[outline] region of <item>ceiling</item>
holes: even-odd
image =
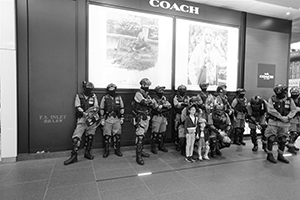
[[[242,11],[249,13],[257,14],[267,16],[284,19],[292,20],[292,34],[291,43],[300,42],[300,0],[185,0],[188,1],[193,2],[210,5],[223,8],[235,10]],[[289,13],[289,15],[286,14]]]

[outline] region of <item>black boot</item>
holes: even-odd
[[[110,142],[111,136],[107,135],[105,135],[104,138],[104,151],[103,158],[107,158],[109,155],[110,151],[110,147],[111,143]]]
[[[144,157],[150,157],[150,154],[147,153],[143,151],[144,141],[144,137],[142,137],[142,147],[141,156]]]
[[[94,158],[91,154],[90,152],[92,147],[93,139],[94,136],[93,135],[90,135],[86,136],[85,148],[85,152],[84,157],[90,160],[93,160]]]
[[[239,137],[238,138],[239,134],[239,129],[237,128],[235,128],[233,132],[233,144],[235,144],[239,146],[241,145],[241,144],[238,139]]]
[[[295,147],[294,143],[295,144],[297,132],[291,131],[290,134],[288,144],[286,144],[287,149],[288,147],[288,152],[292,153],[293,154],[297,154],[297,152],[295,148]]]
[[[238,134],[239,142],[240,144],[244,146],[247,144],[243,141],[243,139],[245,129],[244,128],[240,128],[239,135]]]
[[[120,157],[124,156],[123,155],[120,150],[120,136],[121,135],[118,134],[114,135],[114,150],[116,155]]]
[[[157,143],[156,145],[157,141],[158,134],[154,132],[151,134],[151,142],[150,140],[151,146],[151,151],[153,154],[157,154]]]
[[[165,134],[161,133],[159,133],[158,138],[159,142],[159,146],[158,149],[164,152],[168,152],[169,151],[165,148],[164,144]]]
[[[78,162],[77,155],[78,155],[78,151],[80,144],[80,139],[78,137],[74,137],[76,138],[73,138],[73,148],[71,152],[71,157],[63,163],[65,164],[63,165],[68,165],[73,163]]]
[[[271,162],[272,163],[277,163],[277,162],[274,157],[272,153],[267,153],[267,160]]]
[[[278,155],[277,160],[287,164],[289,164],[289,161],[284,157],[282,153],[278,153]]]
[[[252,149],[252,151],[255,151],[255,153],[258,149],[258,145],[256,144],[255,143]]]
[[[216,142],[216,138],[210,138],[210,157],[215,158],[216,156],[216,147],[217,143]]]
[[[273,144],[275,140],[275,136],[270,136],[267,140],[267,160],[271,162],[272,163],[277,163],[277,162],[274,157],[272,152],[273,146]]]
[[[262,127],[261,131],[261,135],[262,149],[265,150],[263,151],[267,153],[267,140],[265,136],[265,128]]]
[[[144,162],[142,158],[143,141],[143,137],[141,136],[137,136],[136,141],[136,162],[140,165],[144,165]]]
[[[283,154],[285,147],[286,141],[286,137],[282,136],[283,137],[278,138],[278,155],[277,160],[287,164],[289,164],[289,162],[283,155]]]
[[[253,151],[257,151],[258,149],[257,138],[257,134],[255,129],[251,129],[250,132],[251,136],[251,140],[253,144],[252,152]]]

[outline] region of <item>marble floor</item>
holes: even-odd
[[[83,158],[82,151],[79,155],[79,162],[64,167],[63,163],[68,157],[59,157],[19,161],[15,163],[0,164],[0,200],[67,200],[133,200],[137,199],[146,200],[251,200],[295,200],[300,199],[300,155],[286,155],[291,164],[278,163],[273,164],[265,160],[266,154],[260,149],[256,152],[251,151],[252,146],[250,140],[246,140],[247,146],[239,146],[233,145],[229,148],[222,150],[223,155],[208,161],[189,163],[177,152],[171,144],[167,145],[169,152],[165,153],[159,151],[158,155],[151,154],[150,158],[144,158],[145,166],[140,166],[135,161],[134,147],[122,147],[123,157],[117,157],[111,150],[111,155],[107,158],[102,157],[103,149],[93,149],[95,159],[91,161]],[[150,153],[149,146],[145,146],[145,151]],[[140,176],[144,173],[148,173],[151,175]],[[296,144],[300,147],[300,141]]]

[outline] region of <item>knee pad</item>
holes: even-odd
[[[80,144],[80,139],[77,137],[75,137],[71,140],[73,141],[73,145],[78,148],[79,148]]]

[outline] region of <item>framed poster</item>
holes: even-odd
[[[228,91],[235,91],[237,84],[238,53],[239,29],[234,27],[230,27],[211,24],[187,20],[181,19],[176,19],[176,49],[175,84],[176,88],[181,84],[186,85],[189,90],[199,90],[199,83],[209,83],[209,87],[208,90],[215,90],[219,85],[226,84]]]
[[[149,78],[152,83],[151,88],[159,85],[164,86],[168,89],[171,89],[172,68],[172,43],[173,21],[172,17],[167,17],[119,9],[105,7],[97,5],[89,5],[89,81],[93,82],[96,88],[104,88],[110,83],[114,83],[120,88],[140,88],[139,81],[143,78]]]

